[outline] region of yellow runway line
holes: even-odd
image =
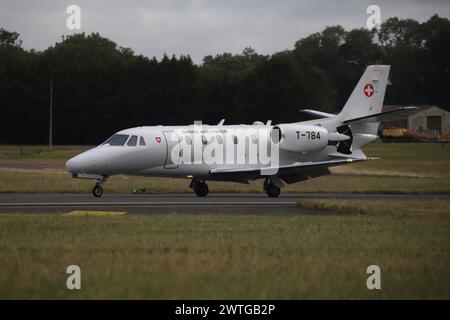
[[[68,216],[93,216],[104,217],[109,216],[107,217],[114,216],[119,216],[127,214],[127,212],[123,212],[105,211],[70,211],[72,212],[63,213],[63,215]]]

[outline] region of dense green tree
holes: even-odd
[[[0,112],[1,116],[0,143],[46,143],[48,139],[50,81],[53,81],[54,121],[54,143],[99,143],[115,131],[132,126],[163,124],[188,124],[196,120],[212,123],[227,117],[227,123],[248,123],[255,120],[281,122],[305,119],[297,110],[304,108],[315,108],[330,112],[339,112],[366,66],[375,62],[392,65],[390,83],[385,102],[389,104],[435,104],[449,109],[450,93],[450,21],[436,15],[422,23],[409,19],[390,18],[386,20],[378,31],[355,29],[347,31],[340,26],[332,26],[297,41],[293,50],[282,51],[269,56],[258,54],[253,48],[245,48],[241,54],[226,53],[205,57],[201,65],[195,65],[189,56],[165,56],[160,60],[137,55],[129,48],[124,48],[97,33],[69,35],[42,52],[22,49],[19,34],[0,28]]]
[[[19,33],[15,32],[10,32],[2,28],[0,28],[0,46],[3,47],[19,47],[21,46],[21,42],[19,39]]]

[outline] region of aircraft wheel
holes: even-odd
[[[204,182],[200,181],[196,181],[193,185],[193,188],[196,195],[200,197],[204,197],[208,194],[209,190],[208,185]]]
[[[96,184],[92,190],[92,194],[96,197],[101,197],[103,194],[103,190],[101,186],[102,185]]]
[[[270,180],[266,178],[264,181],[263,186],[263,190],[266,191],[267,189],[267,187],[270,182]]]
[[[281,189],[272,182],[271,182],[269,183],[268,183],[265,190],[268,196],[271,197],[278,197],[280,195]]]

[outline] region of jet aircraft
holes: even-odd
[[[340,113],[331,114],[309,109],[301,110],[317,119],[306,121],[272,125],[270,121],[264,123],[257,121],[250,125],[225,125],[223,119],[218,125],[156,126],[146,126],[127,129],[117,132],[99,146],[82,153],[67,161],[66,168],[74,178],[91,179],[97,180],[92,192],[95,197],[101,197],[103,193],[102,184],[112,175],[124,175],[184,178],[190,179],[190,186],[197,196],[207,196],[209,189],[206,181],[225,181],[243,183],[258,179],[263,180],[263,188],[269,197],[277,197],[285,184],[290,184],[330,174],[330,167],[374,159],[363,154],[361,148],[376,139],[380,121],[393,115],[408,111],[414,107],[401,108],[387,112],[381,112],[390,69],[389,65],[372,65],[367,67]]]

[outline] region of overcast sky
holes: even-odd
[[[129,47],[139,54],[159,58],[165,53],[172,55],[189,54],[196,63],[200,63],[205,55],[227,52],[238,53],[248,46],[253,47],[258,53],[267,54],[292,48],[297,40],[330,25],[341,24],[347,29],[365,27],[368,15],[365,11],[370,4],[380,5],[381,13],[381,21],[393,16],[424,21],[437,12],[442,17],[450,18],[450,0],[411,1],[317,0],[135,0],[122,1],[102,0],[72,0],[68,1],[42,0],[0,0],[0,27],[20,33],[24,48],[42,50],[60,40],[62,35],[74,33],[66,28],[67,7],[73,3],[81,8],[81,28],[78,32],[97,32],[124,47]]]

